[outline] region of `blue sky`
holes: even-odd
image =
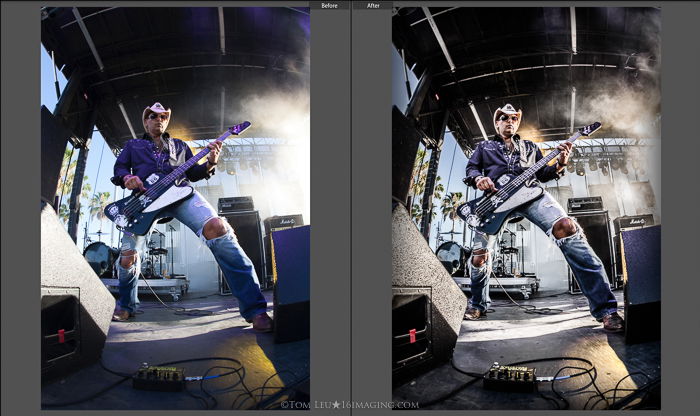
[[[110,198],[114,200],[115,187],[109,180],[111,175],[112,167],[116,159],[105,142],[99,131],[94,131],[89,150],[86,168],[86,173],[93,192],[110,192]],[[82,200],[81,207],[82,212],[79,225],[77,245],[82,252],[84,241],[84,228],[89,222],[88,236],[94,241],[98,241],[100,235],[90,235],[100,230],[100,224],[103,232],[110,232],[112,235],[102,235],[102,241],[112,246],[117,245],[118,235],[111,222],[104,220],[101,225],[97,219],[87,219],[87,200]],[[41,104],[46,106],[53,113],[57,100],[54,83],[54,72],[51,57],[44,47],[40,45],[41,53]],[[62,73],[58,70],[58,81],[62,92],[68,82]],[[67,190],[62,199],[63,203],[67,203],[71,191]],[[78,158],[78,148],[73,152],[73,160]],[[117,188],[119,198],[122,194],[122,188]]]

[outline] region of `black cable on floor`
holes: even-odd
[[[487,373],[481,373],[471,372],[458,368],[453,359],[451,361],[451,365],[453,369],[462,374],[473,377],[473,379],[461,384],[452,390],[443,395],[431,400],[427,402],[420,402],[417,408],[422,409],[447,400],[478,381],[484,378]],[[591,369],[582,369],[581,373],[576,373],[566,377],[568,379],[586,374],[590,374],[591,371],[595,371],[595,368],[591,361],[580,357],[547,357],[537,359],[525,360],[508,364],[505,366],[515,366],[524,364],[541,362],[570,360],[583,362],[591,366]],[[556,402],[555,400],[544,396],[545,399]],[[556,381],[556,377],[562,369],[555,375],[553,382]],[[563,399],[567,406],[568,408],[568,402]]]
[[[142,279],[146,284],[151,292],[156,298],[165,308],[173,310],[176,315],[197,316],[208,316],[222,314],[226,312],[219,312],[209,311],[198,309],[188,309],[181,307],[173,307],[166,304],[161,299],[150,285],[147,278]]]
[[[564,312],[563,310],[551,308],[538,308],[533,305],[521,305],[512,298],[496,276],[492,270],[491,275],[496,281],[506,295],[514,305],[521,309],[530,314],[551,315],[562,313]]]

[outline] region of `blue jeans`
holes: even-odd
[[[545,232],[548,236],[554,240],[562,252],[580,286],[582,292],[588,301],[591,314],[597,319],[617,311],[617,301],[611,290],[603,263],[590,247],[580,226],[576,224],[577,230],[575,234],[557,240],[552,234],[552,227],[559,220],[567,216],[562,207],[546,190],[544,195],[537,199],[522,206],[513,212],[512,216],[521,216],[526,218]],[[488,308],[490,301],[488,286],[489,277],[491,273],[494,247],[499,235],[487,235],[475,231],[472,243],[472,256],[468,262],[471,281],[471,307],[484,311]],[[481,248],[488,249],[487,261],[480,267],[474,266],[472,262],[474,251]]]
[[[241,247],[230,225],[226,223],[227,231],[225,235],[207,240],[203,235],[204,225],[210,220],[217,217],[216,210],[195,190],[192,196],[169,207],[162,212],[162,217],[173,217],[196,233],[210,249],[220,267],[233,295],[238,299],[241,316],[249,322],[253,317],[267,311],[267,303],[260,290],[259,283],[253,264]],[[146,241],[146,237],[124,232],[121,242],[121,257],[115,263],[119,280],[119,306],[133,314],[139,303],[137,292],[137,285],[141,259]],[[136,250],[139,254],[136,260],[130,268],[126,269],[120,265],[120,260],[128,250]]]

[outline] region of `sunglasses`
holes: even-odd
[[[517,122],[519,119],[517,115],[513,115],[509,116],[504,114],[497,118],[501,121],[506,121],[510,119],[515,122]]]
[[[148,118],[152,120],[158,119],[163,120],[163,121],[168,120],[169,116],[168,114],[160,114],[152,113],[150,114],[149,114]]]

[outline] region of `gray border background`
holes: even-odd
[[[390,279],[391,273],[390,230],[390,77],[390,11],[353,11],[353,68],[359,76],[352,76],[353,144],[349,140],[350,90],[349,39],[349,11],[312,11],[312,154],[312,206],[314,222],[312,237],[312,266],[311,377],[312,401],[349,400],[352,377],[352,400],[390,400]],[[2,289],[2,412],[33,415],[53,412],[40,412],[39,351],[39,168],[40,137],[39,114],[39,8],[43,3],[2,2],[2,165],[2,232],[0,236]],[[663,241],[662,414],[686,414],[697,405],[691,402],[697,382],[689,376],[698,372],[698,318],[693,308],[700,290],[696,261],[699,255],[697,210],[699,192],[694,180],[698,136],[691,125],[698,119],[696,108],[700,89],[697,73],[700,61],[697,51],[699,4],[678,2],[640,3],[617,2],[621,6],[662,6],[663,176]],[[571,3],[539,2],[527,3],[503,2],[498,6],[559,6]],[[608,6],[612,4],[580,2],[576,6]],[[166,415],[172,412],[127,412],[133,414]],[[124,411],[102,411],[93,413],[118,415]],[[400,2],[401,6],[420,6],[419,2]],[[202,2],[198,6],[235,4]],[[493,6],[495,2],[459,4]],[[184,411],[177,414],[201,414],[205,412]],[[348,199],[352,191],[352,218]],[[352,188],[349,167],[352,154]],[[127,3],[123,5],[145,5],[150,3]],[[317,414],[332,413],[319,408]],[[335,410],[332,414],[349,414]],[[168,3],[173,6],[192,4]],[[389,414],[387,410],[372,413]]]

